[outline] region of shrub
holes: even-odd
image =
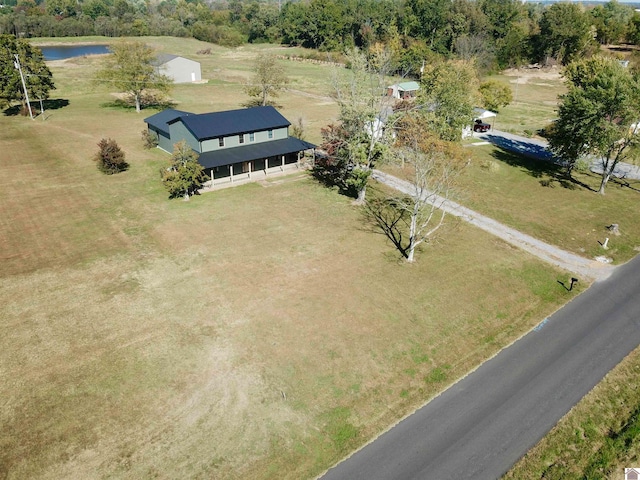
[[[109,175],[115,174],[126,170],[129,168],[129,164],[125,160],[125,155],[124,153],[113,139],[103,139],[98,144],[99,150],[94,159],[97,163],[98,169],[102,172]]]
[[[158,146],[158,135],[154,132],[153,132],[146,129],[141,132],[142,139],[144,143],[144,148],[149,149],[154,148]]]

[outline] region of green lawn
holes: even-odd
[[[67,100],[69,105],[48,112],[46,120],[0,115],[0,153],[5,174],[0,182],[0,379],[0,478],[310,478],[408,413],[532,327],[573,296],[556,283],[568,276],[474,228],[451,220],[436,242],[419,252],[417,264],[406,265],[382,235],[376,233],[351,200],[321,186],[304,174],[205,194],[188,201],[168,201],[159,180],[159,170],[169,162],[168,154],[143,149],[140,134],[146,114],[115,107],[111,90],[89,84],[97,60],[86,58],[51,66],[58,86],[53,98]],[[197,112],[239,107],[244,100],[239,82],[253,54],[212,47],[225,62],[217,73],[213,56],[202,70],[217,82],[177,87],[172,95],[180,108]],[[309,125],[324,125],[335,113],[335,105],[314,96],[286,93],[281,98],[286,117],[307,116]],[[113,137],[126,153],[131,169],[113,177],[100,174],[91,159],[101,138]],[[316,70],[305,93],[320,96],[327,68],[291,62],[292,71]],[[176,54],[197,51],[204,45],[192,40],[166,39]],[[310,127],[310,140],[319,133]]]
[[[466,146],[470,161],[469,165],[458,179],[455,194],[456,201],[470,208],[539,239],[587,258],[605,256],[617,263],[622,263],[634,257],[640,248],[640,226],[637,207],[640,199],[640,180],[610,180],[604,196],[596,193],[600,183],[600,176],[589,172],[574,172],[572,181],[566,178],[561,168],[546,162],[525,158],[490,145],[473,146],[469,141]],[[401,177],[409,173],[387,164],[382,169]],[[606,227],[616,222],[620,229],[620,236],[612,235]],[[608,249],[604,249],[601,244],[609,237]]]
[[[537,131],[551,123],[557,116],[556,112],[558,96],[566,91],[558,70],[534,70],[521,69],[517,70],[509,70],[506,74],[488,76],[485,80],[491,79],[500,81],[510,86],[513,94],[513,101],[508,106],[501,108],[496,118],[491,122],[496,129],[523,135],[534,135]]]
[[[459,182],[460,200],[464,205],[540,239],[589,258],[602,255],[612,258],[616,263],[625,262],[637,254],[640,243],[640,224],[637,220],[640,182],[631,180],[628,185],[615,181],[610,182],[604,197],[595,193],[599,186],[600,176],[590,173],[574,173],[575,181],[566,180],[561,169],[548,163],[524,158],[491,146],[467,146],[472,162]],[[611,236],[605,227],[613,223],[619,224],[621,236]],[[610,237],[609,250],[604,250],[598,242],[604,242],[606,237]]]

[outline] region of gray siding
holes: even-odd
[[[268,138],[268,131],[264,131],[254,132],[255,136],[253,143],[250,140],[250,133],[245,133],[244,135],[245,139],[244,144],[239,144],[239,135],[234,135],[225,137],[224,147],[220,147],[218,138],[202,141],[202,152],[218,150],[225,148],[231,148],[240,146],[253,144],[288,138],[288,128],[273,129],[273,138]],[[172,131],[172,137],[173,135],[173,129]]]
[[[156,133],[158,137],[158,147],[170,153],[173,151],[173,145],[170,138],[168,137],[163,133],[151,127],[148,129]]]
[[[199,143],[193,135],[184,125],[181,121],[176,121],[170,125],[170,134],[172,143],[174,144],[184,139],[188,144],[191,148],[197,152],[201,152]],[[173,145],[172,145],[170,151],[173,151]]]

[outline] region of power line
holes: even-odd
[[[22,70],[20,63],[18,54],[14,54],[15,59],[14,66],[19,71],[24,91],[26,100],[27,103],[30,116],[30,117],[33,121],[34,119],[31,107],[25,82]]]

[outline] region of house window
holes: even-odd
[[[273,138],[273,130],[268,130],[268,138],[271,139]]]
[[[249,136],[249,140],[250,142],[254,142],[255,138],[255,137],[254,133],[250,133]]]
[[[223,137],[219,137],[218,142],[219,140],[219,147],[223,147],[224,145],[224,139]]]
[[[239,139],[239,143],[242,144],[244,143],[244,134],[239,134],[238,139]]]

